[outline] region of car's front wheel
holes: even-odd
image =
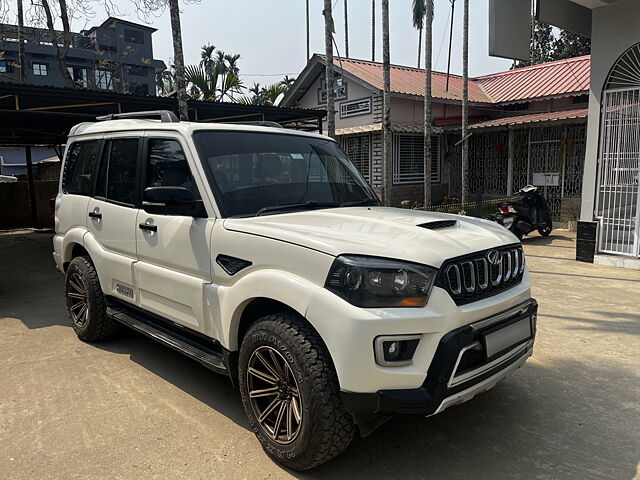
[[[356,428],[350,415],[345,411],[341,400],[337,376],[329,353],[321,338],[301,317],[292,313],[278,313],[264,317],[250,327],[242,342],[239,361],[239,383],[244,407],[252,428],[266,453],[276,461],[292,469],[305,470],[326,462],[346,449],[353,437]]]

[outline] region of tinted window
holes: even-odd
[[[219,131],[203,131],[196,133],[195,138],[203,162],[208,170],[218,192],[224,210],[227,216],[256,214],[266,207],[310,203],[340,206],[356,203],[376,202],[375,196],[366,182],[335,142],[321,138],[296,135]]]
[[[179,186],[189,189],[193,194],[195,199],[200,197],[183,150],[178,141],[165,139],[150,139],[148,143],[148,152],[147,175],[145,187],[158,186]]]
[[[76,142],[70,146],[66,157],[62,187],[63,192],[73,194],[86,195],[90,195],[93,182],[93,177],[96,165],[98,141],[90,141]]]
[[[128,139],[118,139],[109,141],[106,146],[101,164],[96,187],[96,196],[102,197],[112,200],[132,205],[136,203],[136,173],[138,149],[138,139],[126,138]]]

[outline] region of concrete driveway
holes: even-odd
[[[132,331],[108,343],[88,344],[78,341],[68,324],[64,304],[62,275],[54,270],[51,254],[51,233],[0,234],[0,479],[81,478],[181,478],[185,479],[224,478],[275,478],[528,479],[639,479],[640,437],[640,272],[573,262],[574,238],[564,231],[545,239],[536,236],[524,241],[540,310],[537,343],[533,358],[519,371],[487,393],[432,418],[394,418],[366,439],[358,439],[337,459],[303,475],[280,468],[264,455],[247,424],[238,394],[226,379]]]

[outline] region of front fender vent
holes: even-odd
[[[442,220],[440,221],[435,221],[422,224],[418,225],[419,227],[434,230],[453,227],[457,225],[457,220]]]
[[[220,254],[216,257],[216,261],[226,273],[232,276],[248,266],[252,265],[252,262],[227,255]]]

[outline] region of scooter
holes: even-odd
[[[535,186],[527,185],[516,193],[517,201],[506,203],[498,208],[502,217],[502,222],[504,227],[508,229],[520,239],[535,230],[541,235],[545,237],[551,233],[553,226],[548,206],[544,197]]]

